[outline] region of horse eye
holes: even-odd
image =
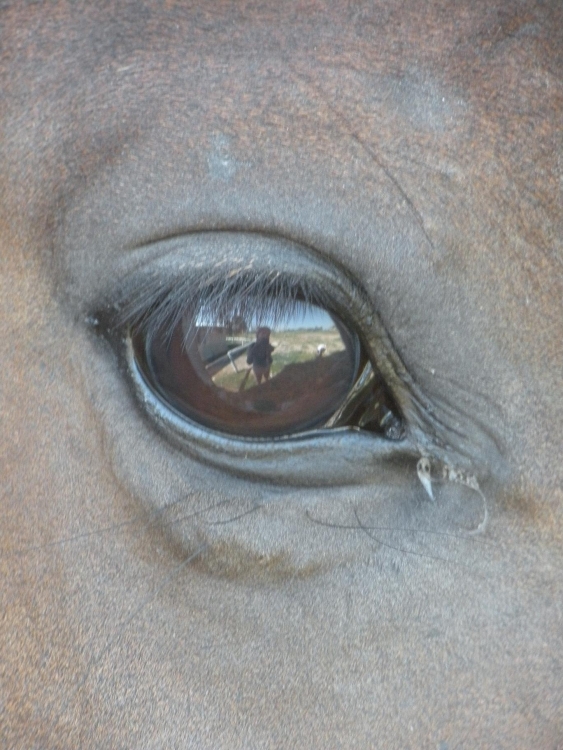
[[[269,438],[287,436],[321,427],[352,425],[377,432],[391,439],[402,438],[402,424],[396,408],[381,378],[376,375],[365,355],[358,336],[333,312],[312,304],[293,300],[290,313],[245,317],[239,314],[225,315],[193,310],[176,317],[174,322],[151,327],[136,326],[130,332],[136,363],[145,381],[167,406],[182,416],[213,430],[246,438]]]

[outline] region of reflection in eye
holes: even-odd
[[[355,426],[379,433],[390,439],[400,439],[403,434],[402,423],[386,386],[365,356],[358,337],[334,312],[303,298],[304,294],[294,287],[289,294],[287,286],[270,288],[267,298],[256,294],[256,288],[242,283],[231,294],[200,293],[196,301],[172,315],[156,311],[145,313],[143,323],[132,327],[131,336],[136,362],[146,382],[167,405],[183,416],[213,430],[243,437],[265,438],[285,436],[327,426]]]
[[[182,318],[170,336],[158,334],[145,343],[145,375],[164,399],[186,416],[213,429],[244,436],[274,436],[305,430],[324,424],[342,404],[354,382],[359,364],[359,349],[357,338],[338,320],[319,308],[296,304],[294,315],[283,323],[261,325],[250,328],[242,317],[236,318],[225,325],[218,325],[212,320]],[[136,351],[145,342],[135,339]]]

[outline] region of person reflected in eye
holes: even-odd
[[[247,364],[251,366],[258,385],[260,385],[263,378],[265,382],[269,380],[272,361],[272,353],[275,347],[270,344],[270,338],[271,330],[267,327],[259,327],[256,331],[256,340],[249,348],[247,356]]]

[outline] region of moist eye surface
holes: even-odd
[[[360,346],[358,338],[337,316],[315,305],[293,300],[289,309],[282,313],[271,310],[262,315],[254,313],[245,316],[236,311],[229,316],[193,310],[183,315],[172,328],[164,326],[146,336],[142,328],[133,333],[132,338],[136,359],[145,378],[164,401],[177,411],[202,425],[221,432],[247,437],[271,437],[287,435],[321,426],[341,407],[357,377],[360,360]]]
[[[403,438],[402,420],[384,380],[370,361],[352,324],[335,312],[328,295],[305,281],[277,273],[257,274],[237,271],[178,294],[167,292],[143,310],[137,307],[136,320],[129,327],[132,349],[139,372],[149,388],[165,405],[179,415],[214,431],[244,438],[265,438],[286,437],[323,427],[354,427],[378,433],[391,440]]]

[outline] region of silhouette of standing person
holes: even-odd
[[[272,362],[272,354],[274,348],[269,341],[271,330],[266,327],[259,327],[256,331],[256,341],[250,346],[247,356],[247,364],[251,365],[258,384],[262,383],[262,378],[268,382],[270,375],[270,369]]]

